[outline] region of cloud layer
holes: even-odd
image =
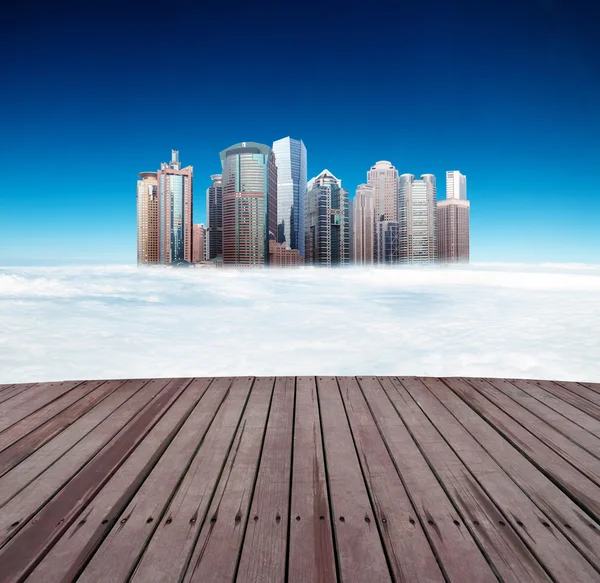
[[[0,383],[86,379],[251,375],[393,375],[476,376],[600,381],[600,267],[580,265],[477,265],[468,267],[409,269],[310,269],[249,271],[116,267],[0,268]]]

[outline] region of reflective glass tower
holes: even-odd
[[[192,262],[192,211],[193,167],[189,166],[182,169],[178,151],[172,149],[172,157],[170,163],[163,162],[160,169],[157,173],[160,221],[159,228],[159,262],[163,264]]]
[[[269,240],[275,240],[277,231],[277,170],[274,154],[269,146],[253,142],[243,142],[234,145],[220,153],[222,166],[223,198],[223,264],[246,266],[258,266],[267,264],[269,260]]]
[[[349,263],[350,257],[350,241],[348,192],[341,185],[341,181],[328,171],[324,170],[316,177],[310,180],[307,186],[306,209],[306,250],[305,263],[322,266],[345,265]]]
[[[287,137],[273,142],[273,148],[277,169],[277,241],[299,251],[301,257],[305,256],[305,215],[307,175],[307,152],[303,141]]]
[[[223,256],[223,186],[221,174],[215,174],[210,176],[212,184],[206,191],[206,207],[207,226],[206,231],[208,254],[208,259],[211,260]]]

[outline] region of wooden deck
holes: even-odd
[[[600,581],[600,384],[487,379],[376,377],[254,377],[71,382],[0,386],[0,583],[23,581],[39,583],[97,582],[337,582],[374,583],[390,581],[424,583],[544,582],[589,583]]]

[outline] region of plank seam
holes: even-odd
[[[229,457],[232,447],[236,440],[240,425],[243,418],[253,389],[256,382],[256,377],[252,377],[252,381],[239,416],[235,429],[232,433],[232,438],[223,458],[223,461],[217,479],[215,480],[213,490],[206,505],[206,509],[200,523],[196,533],[187,558],[184,562],[179,581],[183,581],[186,575],[193,557],[195,549],[203,529],[210,510]],[[130,581],[135,572],[135,569],[130,576],[126,583]],[[186,474],[189,469],[191,463],[186,470]],[[143,553],[140,557],[140,562],[143,555]]]
[[[325,443],[325,437],[323,429],[323,425],[321,411],[320,394],[319,392],[317,378],[313,377],[315,381],[315,390],[317,401],[319,424],[321,435],[321,444],[323,456],[323,463],[326,481],[327,492],[329,504],[329,514],[333,544],[337,583],[341,583],[341,570],[337,538],[335,526],[335,520],[331,492],[329,472]]]
[[[482,491],[486,495],[497,511],[504,519],[531,554],[532,558],[535,559],[540,566],[552,582],[559,583],[556,579],[546,567],[532,548],[521,534],[511,519],[510,520],[496,501],[465,462],[446,437],[437,427],[437,426],[420,404],[413,396],[409,389],[407,389],[399,379],[397,379],[404,388],[409,396],[416,405],[431,424],[437,433],[460,461],[462,465]],[[427,386],[419,379],[419,382],[428,390]],[[468,521],[463,522],[469,527]],[[506,473],[500,466],[501,472]],[[490,456],[493,462],[496,463],[494,459]]]
[[[382,387],[386,396],[396,411],[397,414],[428,466],[456,512],[461,518],[469,533],[496,577],[502,583],[504,580],[486,551],[480,542],[476,532],[471,526],[469,521],[462,513],[459,509],[453,498],[448,491],[443,481],[435,469],[408,425],[405,421],[394,403],[385,389]],[[424,531],[427,530],[421,520]],[[398,392],[396,388],[392,383],[393,388]],[[395,378],[399,382],[397,378],[391,376],[390,379]]]

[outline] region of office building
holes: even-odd
[[[459,200],[467,200],[466,187],[466,176],[460,173],[460,171],[446,171],[446,199]]]
[[[375,234],[374,230],[375,226],[374,196],[374,186],[367,184],[362,184],[357,187],[355,197],[353,201],[352,239],[353,255],[352,255],[354,263],[361,265],[370,264],[374,263],[375,251],[374,243],[375,239]]]
[[[398,211],[400,254],[399,262],[411,264],[426,264],[435,262],[437,255],[436,228],[436,183],[434,174],[424,174],[417,180],[413,174],[402,174],[399,179],[399,198]]]
[[[376,221],[385,220],[397,220],[398,216],[398,170],[388,161],[378,161],[367,173],[367,183],[373,187],[373,200],[375,216]]]
[[[287,137],[274,141],[272,149],[275,155],[275,162],[277,166],[277,241],[292,249],[297,249],[301,257],[304,257],[305,239],[305,218],[307,175],[307,152],[303,141]]]
[[[210,176],[212,183],[206,192],[206,221],[207,219],[206,233],[207,259],[214,259],[223,255],[223,186],[221,174],[215,174]]]
[[[324,266],[348,265],[350,258],[349,206],[347,189],[342,188],[341,181],[328,171],[324,170],[316,177],[310,180],[307,186],[305,261],[308,264]]]
[[[304,262],[297,249],[292,249],[283,244],[279,243],[274,240],[269,240],[269,267],[296,267],[303,264]]]
[[[156,172],[143,172],[138,175],[139,179],[137,183],[137,260],[138,264],[155,264],[159,263],[159,225],[158,184]]]
[[[223,265],[234,265],[242,267],[264,266],[269,260],[269,240],[276,240],[277,226],[277,169],[273,152],[269,146],[253,142],[244,142],[233,145],[220,153],[222,168],[223,200]]]
[[[378,247],[377,254],[379,259],[378,263],[382,265],[397,265],[400,261],[400,231],[398,221],[384,221],[377,222],[377,234],[376,239]]]
[[[469,263],[470,257],[470,203],[467,199],[466,188],[466,177],[457,171],[447,171],[446,176],[446,200],[437,202],[437,257],[439,263]]]
[[[194,224],[193,227],[192,262],[197,263],[201,262],[205,260],[205,229],[203,224]]]
[[[192,227],[193,205],[193,166],[182,168],[179,159],[179,152],[173,149],[170,163],[163,162],[157,174],[159,207],[159,262],[163,264],[173,264],[183,262],[192,263]]]

